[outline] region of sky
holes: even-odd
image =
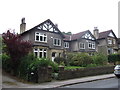
[[[118,35],[118,1],[120,0],[1,0],[0,3],[0,33],[6,32],[9,29],[19,33],[20,31],[20,26],[21,20],[24,16],[25,18],[26,26],[26,30],[28,30],[33,27],[48,19],[50,19],[54,24],[58,24],[58,28],[59,28],[61,32],[72,32],[73,34],[87,30],[90,30],[93,34],[94,27],[98,27],[99,31],[100,32],[110,30],[112,29],[116,35],[117,37]]]

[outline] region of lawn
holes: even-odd
[[[75,66],[67,66],[66,65],[65,70],[74,69],[80,68],[84,68],[85,67]]]

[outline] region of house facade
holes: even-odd
[[[107,55],[115,53],[117,53],[118,47],[117,42],[117,38],[113,31],[111,30],[106,31],[102,32],[99,33],[99,30],[95,27],[94,31],[94,35],[96,38],[98,42],[97,51]]]
[[[120,38],[118,38],[118,49],[120,52]]]
[[[57,27],[57,26],[52,23],[51,20],[50,21],[49,19],[45,21],[38,25],[34,27],[29,30],[26,31],[22,30],[20,31],[22,32],[21,35],[24,40],[30,40],[33,44],[33,51],[35,55],[36,56],[41,58],[46,57],[48,57],[52,59],[53,61],[55,57],[60,56],[60,57],[63,56],[64,50],[64,42],[63,40],[64,36]],[[24,22],[21,23],[24,24]]]
[[[60,56],[58,57],[62,57],[68,52],[86,52],[90,54],[90,55],[94,53],[92,52],[96,52],[97,42],[95,38],[89,30],[84,31],[76,34],[68,35],[63,34],[58,28],[58,26],[54,24],[53,23],[50,19],[47,20],[34,27],[29,30],[25,31],[26,26],[25,19],[24,17],[21,21],[20,30],[21,35],[23,40],[28,40],[32,42],[33,44],[33,51],[35,55],[36,56],[41,58],[42,57],[47,57],[53,60],[55,59],[53,58]]]
[[[65,42],[69,43],[69,49],[67,49],[67,51],[72,52],[86,52],[90,55],[92,55],[95,51],[96,53],[97,42],[95,38],[89,30],[87,30],[76,34],[68,35],[63,35],[65,36],[64,41]]]
[[[32,42],[33,44],[33,51],[36,57],[40,57],[41,58],[45,57],[50,58],[53,62],[55,57],[62,57],[66,56],[67,53],[72,52],[85,52],[89,54],[89,55],[93,55],[96,52],[101,52],[108,55],[108,54],[115,53],[118,48],[116,47],[117,43],[117,39],[113,31],[111,30],[99,33],[99,30],[96,28],[95,27],[94,34],[94,35],[88,30],[80,32],[75,34],[71,34],[67,35],[68,34],[64,34],[58,29],[58,25],[55,24],[49,19],[32,28],[29,30],[25,31],[26,27],[25,18],[22,18],[20,28],[20,34],[23,40],[28,40]]]

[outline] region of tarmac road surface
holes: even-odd
[[[82,83],[71,85],[65,86],[60,88],[120,88],[120,79],[119,79],[115,77],[116,78],[112,78],[100,80],[90,82]]]

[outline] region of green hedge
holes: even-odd
[[[120,61],[120,54],[112,54],[108,55],[108,60],[110,63],[114,63],[118,61]]]

